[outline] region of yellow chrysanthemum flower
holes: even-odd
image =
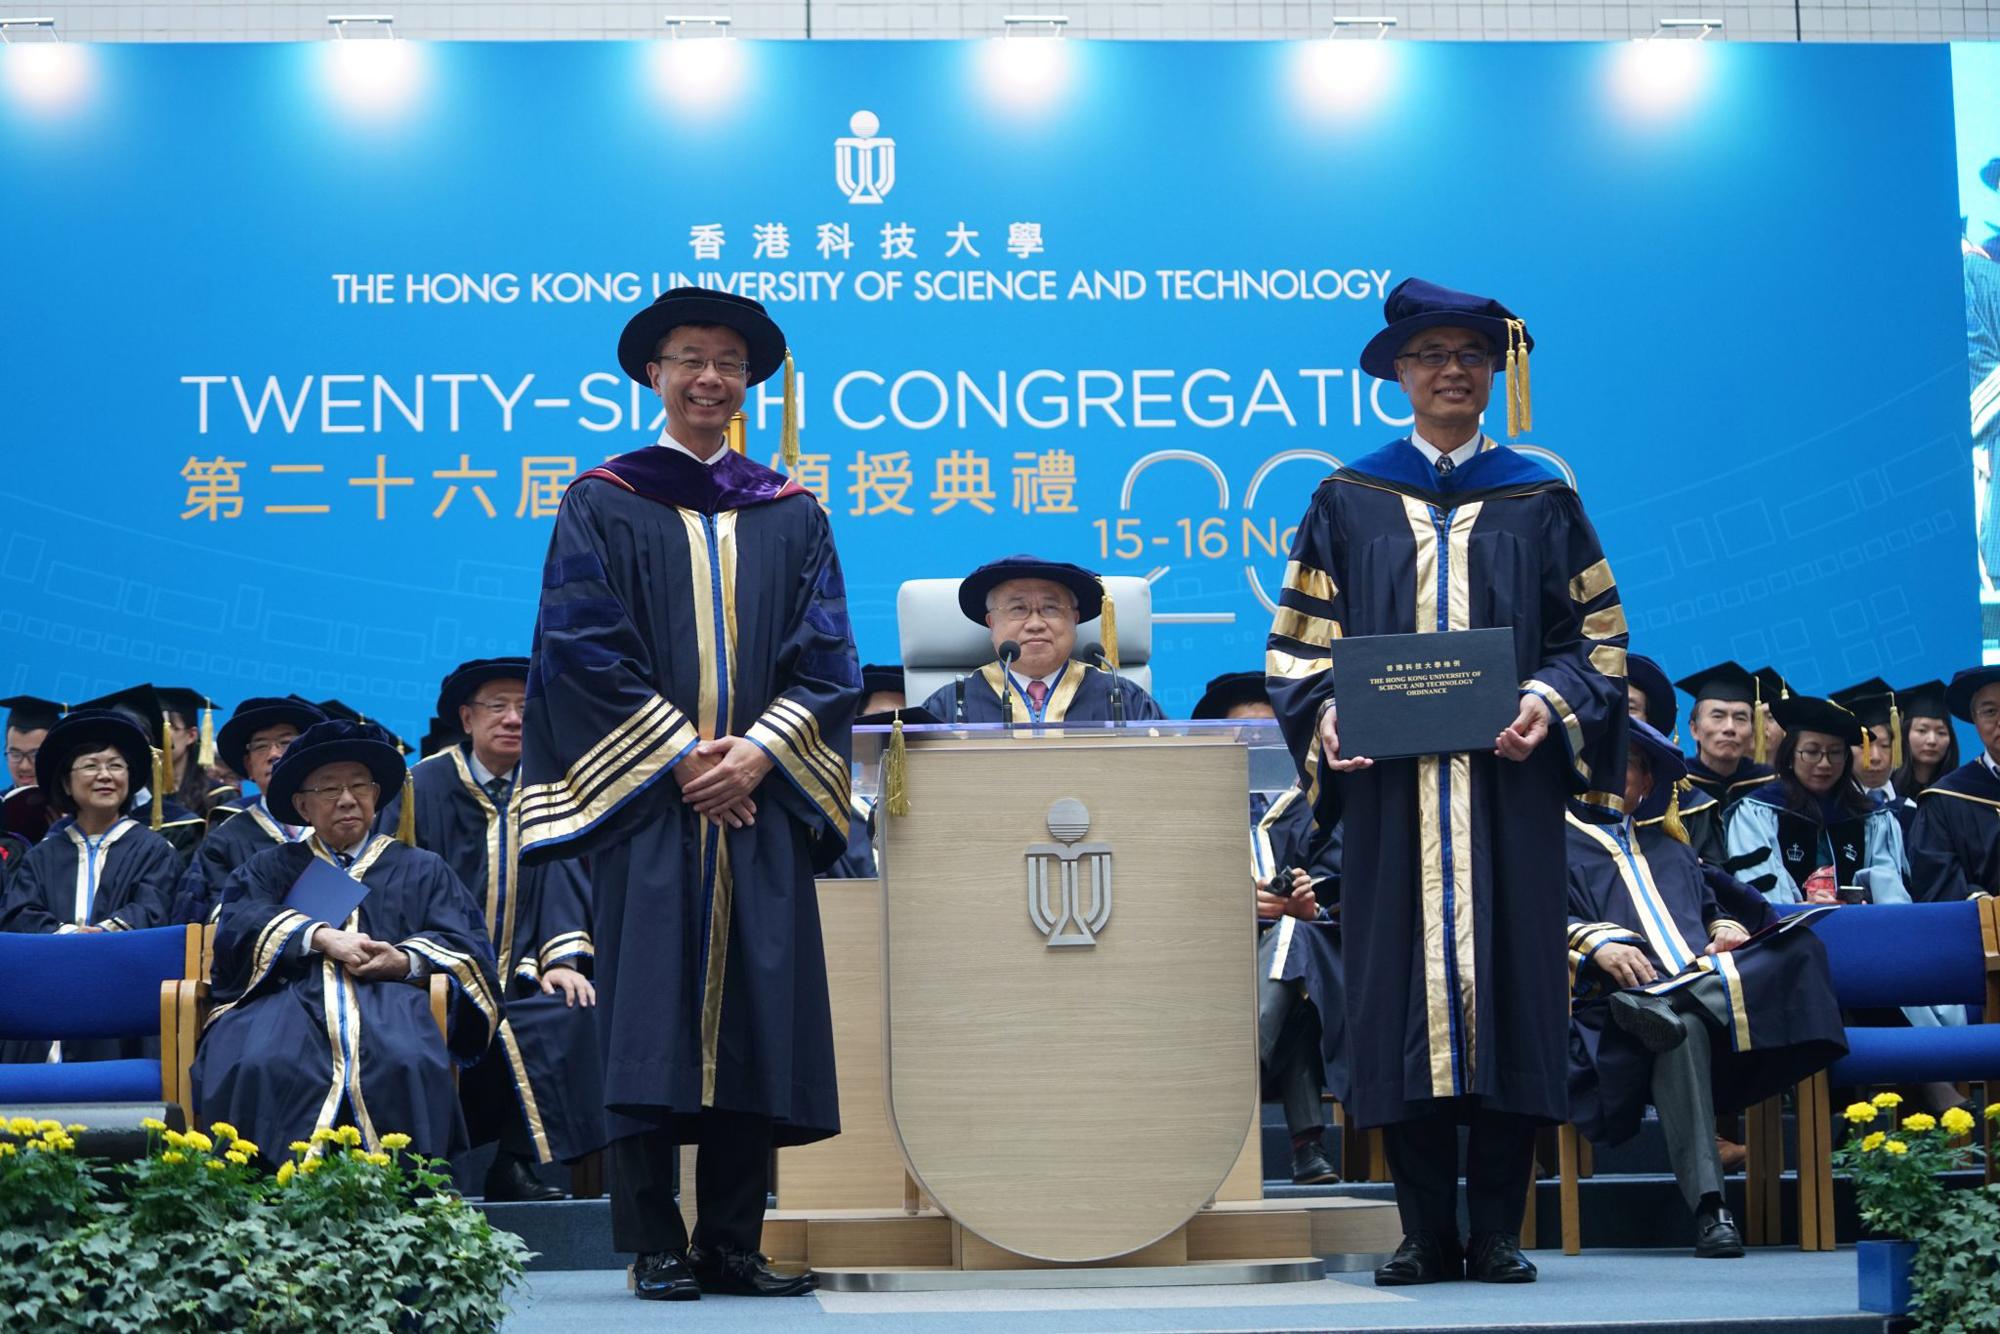
[[[61,1123],[51,1119],[46,1119],[34,1123],[34,1129],[45,1134],[52,1131],[60,1132],[63,1128]]]
[[[1899,1140],[1887,1140],[1882,1148],[1891,1155],[1901,1155],[1906,1153],[1908,1148],[1907,1144]]]
[[[51,1146],[62,1151],[72,1151],[75,1147],[75,1139],[65,1132],[53,1132],[46,1137]]]
[[[377,1151],[366,1155],[366,1160],[372,1164],[381,1167],[388,1167],[392,1161],[387,1153]]]
[[[337,1128],[337,1133],[341,1143],[351,1148],[358,1146],[362,1143],[362,1137],[360,1131],[352,1125],[345,1125]]]
[[[341,1137],[334,1129],[327,1127],[320,1127],[313,1131],[310,1138],[313,1143],[338,1143]]]
[[[250,1159],[249,1155],[232,1148],[224,1155],[228,1162],[240,1166],[249,1164]]]
[[[276,1174],[276,1181],[281,1186],[287,1186],[295,1175],[296,1169],[295,1163],[290,1159],[281,1164]]]
[[[1941,1122],[1947,1132],[1955,1136],[1963,1135],[1972,1130],[1976,1123],[1975,1118],[1962,1107],[1954,1107],[1946,1111],[1941,1118]]]
[[[1873,1099],[1873,1105],[1879,1108],[1893,1108],[1899,1106],[1903,1100],[1900,1094],[1892,1092],[1884,1092],[1876,1095]]]
[[[219,1172],[225,1170],[225,1164],[219,1160],[213,1159],[208,1159],[205,1164],[208,1169],[212,1171]]]
[[[1861,1142],[1861,1149],[1865,1152],[1872,1152],[1880,1148],[1887,1138],[1885,1132],[1878,1131],[1868,1134]]]
[[[1936,1118],[1927,1113],[1913,1113],[1905,1118],[1902,1124],[1907,1131],[1927,1131],[1935,1128],[1937,1124]]]
[[[249,1156],[254,1156],[260,1151],[259,1146],[252,1142],[239,1137],[231,1147]]]
[[[299,1170],[308,1175],[312,1174],[320,1170],[323,1160],[317,1157],[308,1157],[301,1164]]]
[[[16,1156],[17,1152],[16,1146],[11,1143],[0,1143],[0,1157],[9,1157]]]
[[[149,1117],[141,1120],[142,1129],[155,1132],[163,1132],[167,1130],[167,1124],[158,1118]]]
[[[411,1142],[411,1137],[407,1134],[399,1132],[394,1132],[381,1137],[381,1143],[386,1149],[399,1151],[407,1147]]]
[[[179,1151],[169,1150],[161,1155],[161,1160],[166,1163],[179,1165],[186,1162],[186,1156]]]
[[[231,1124],[224,1122],[213,1122],[211,1128],[214,1133],[229,1140],[234,1140],[239,1137],[236,1130]]]
[[[20,1136],[26,1136],[34,1134],[38,1128],[33,1119],[25,1117],[14,1117],[8,1123],[9,1130],[14,1134]],[[2000,1107],[1997,1103],[1995,1107]]]
[[[2000,1102],[1994,1102],[1985,1107],[1983,1114],[1987,1120],[2000,1120]]]
[[[1858,1102],[1848,1106],[1844,1111],[1843,1115],[1851,1122],[1857,1124],[1864,1124],[1877,1118],[1878,1112],[1873,1104],[1866,1102]]]
[[[214,1147],[213,1141],[206,1133],[198,1131],[191,1131],[186,1134],[186,1143],[191,1146],[203,1152],[211,1152]]]
[[[302,1154],[310,1152],[312,1145],[307,1141],[302,1140],[291,1142],[289,1146],[290,1151],[296,1154]]]
[[[167,1130],[164,1137],[167,1144],[171,1147],[178,1149],[183,1149],[189,1146],[188,1137],[182,1131]]]
[[[62,1127],[66,1134],[73,1135],[86,1132],[88,1128],[86,1125],[79,1123],[74,1123]]]

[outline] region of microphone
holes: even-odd
[[[1110,667],[1108,656],[1102,643],[1093,641],[1084,647],[1085,660],[1108,675],[1112,713],[1112,720],[1116,725],[1126,722],[1122,676]]]
[[[1010,639],[999,644],[997,658],[1003,668],[1003,677],[1001,695],[1003,710],[1003,724],[1012,726],[1014,720],[1013,689],[1011,678],[1011,666],[1020,658],[1021,650],[1019,643]]]

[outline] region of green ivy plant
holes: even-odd
[[[84,1128],[22,1119],[0,1124],[0,1304],[38,1331],[308,1331],[494,1330],[506,1315],[505,1294],[519,1282],[530,1253],[517,1236],[495,1229],[451,1190],[445,1162],[407,1153],[408,1135],[387,1134],[371,1152],[353,1127],[323,1130],[293,1146],[274,1174],[262,1170],[263,1151],[226,1124],[183,1134],[149,1120],[149,1153],[138,1162],[116,1167],[78,1158],[73,1136]]]
[[[1913,1327],[1928,1334],[1993,1334],[2000,1329],[2000,1183],[1979,1189],[1950,1192],[1945,1206],[1921,1240],[1911,1272]]]

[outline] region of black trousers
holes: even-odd
[[[1384,1127],[1385,1149],[1395,1187],[1399,1214],[1405,1232],[1429,1231],[1446,1238],[1458,1237],[1456,1198],[1459,1173],[1458,1124],[1470,1124],[1464,1171],[1471,1231],[1519,1234],[1533,1169],[1536,1122],[1528,1117],[1446,1102],[1435,1112]]]
[[[693,1242],[705,1250],[758,1251],[769,1188],[772,1135],[769,1119],[712,1110],[703,1113],[695,1170],[694,1196],[697,1216]],[[690,1239],[673,1191],[680,1147],[670,1130],[653,1130],[613,1141],[607,1149],[614,1251],[686,1253]]]

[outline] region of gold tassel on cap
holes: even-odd
[[[164,796],[167,768],[166,758],[160,748],[154,746],[152,753],[151,811],[150,828],[156,832],[162,828]]]
[[[788,472],[796,468],[800,457],[798,401],[794,360],[787,348],[783,366],[783,409],[781,425],[781,448],[783,461]]]
[[[202,712],[197,760],[198,765],[205,771],[217,763],[214,717],[214,710],[212,704],[206,704]]]
[[[908,816],[910,808],[907,787],[907,750],[902,719],[898,709],[893,720],[890,742],[882,763],[880,796],[882,809],[892,816]]]
[[[1862,749],[1863,749],[1862,764],[1863,769],[1872,768],[1874,763],[1873,749],[1872,730],[1864,726],[1861,730],[1863,738]]]
[[[1684,844],[1690,844],[1690,839],[1681,816],[1680,796],[1682,788],[1690,785],[1689,780],[1682,779],[1675,782],[1663,821],[1663,828],[1668,836]]]
[[[171,715],[162,715],[161,720],[161,728],[163,764],[161,793],[176,791],[178,787],[178,780],[174,763]]]
[[[1765,707],[1761,699],[1761,682],[1753,680],[1753,726],[1755,734],[1753,740],[1753,760],[1760,765],[1766,763],[1767,757],[1766,730],[1764,719]]]
[[[1895,697],[1891,695],[1890,701],[1891,764],[1893,769],[1900,770],[1904,763],[1904,749],[1900,714]]]
[[[726,447],[739,455],[747,453],[747,419],[744,413],[739,411],[730,418],[726,426]]]
[[[1105,660],[1109,670],[1116,672],[1120,667],[1120,660],[1115,602],[1107,587],[1100,582],[1102,592],[1101,629]]]
[[[1524,321],[1509,318],[1506,322],[1508,340],[1505,362],[1505,387],[1507,402],[1508,432],[1510,438],[1533,429],[1528,345]]]
[[[415,847],[415,819],[414,815],[415,795],[413,776],[406,771],[406,775],[401,794],[401,804],[395,838],[407,847]]]

